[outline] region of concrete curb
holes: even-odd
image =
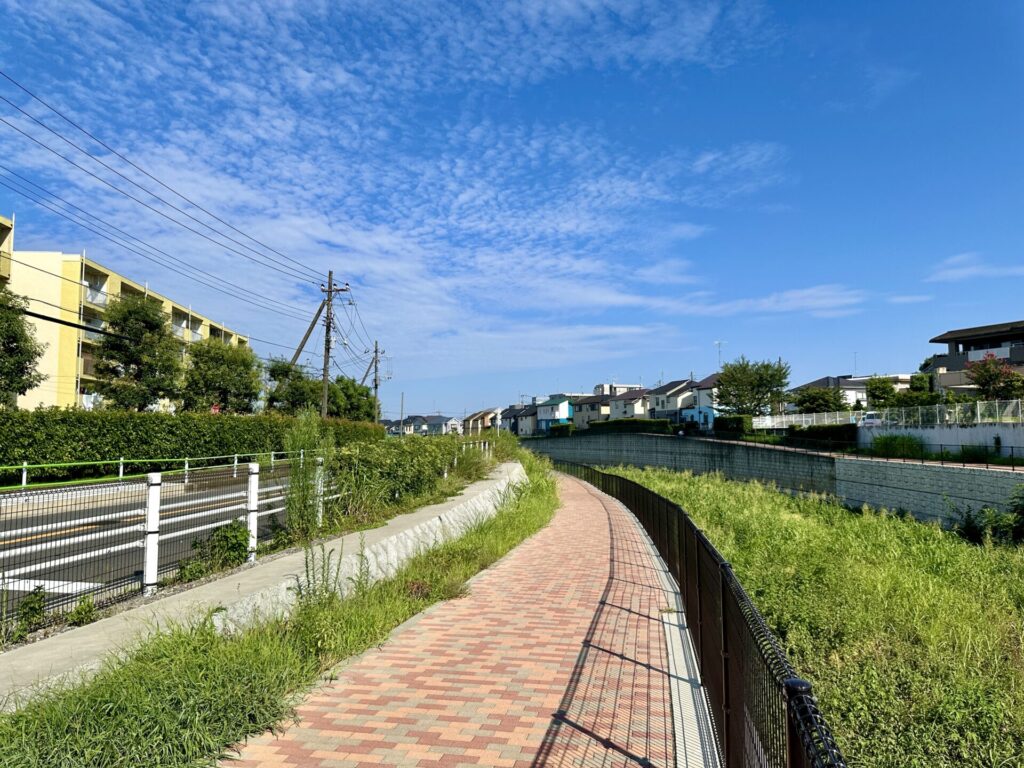
[[[294,601],[293,586],[304,571],[304,553],[300,551],[266,561],[179,593],[162,597],[90,624],[0,654],[0,709],[9,711],[36,692],[56,684],[86,676],[100,667],[106,657],[130,647],[146,634],[170,622],[186,622],[215,609],[222,609],[214,618],[222,629],[240,628],[258,618],[285,612]],[[494,515],[513,487],[528,481],[520,464],[512,462],[499,465],[487,479],[470,484],[457,497],[390,519],[386,525],[325,542],[325,550],[337,552],[342,559],[341,571],[344,581],[359,574],[361,547],[370,580],[376,580],[393,574],[411,556],[457,537],[475,524]]]

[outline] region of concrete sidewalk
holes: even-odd
[[[265,734],[240,747],[240,761],[226,760],[223,768],[359,768],[367,766],[717,766],[710,723],[676,589],[642,528],[619,503],[578,480],[562,476],[558,483],[563,504],[550,525],[471,581],[468,597],[438,604],[396,630],[387,643],[342,666],[336,680],[311,696],[298,710],[300,722],[280,736]]]
[[[38,685],[87,673],[98,666],[107,655],[124,647],[155,626],[171,621],[188,621],[214,608],[227,608],[216,620],[239,626],[256,616],[286,609],[293,599],[290,589],[304,569],[304,553],[300,551],[265,560],[221,578],[175,594],[156,597],[150,601],[84,627],[69,630],[37,642],[0,653],[0,704],[8,709]],[[505,463],[496,468],[487,479],[471,484],[451,500],[390,519],[386,525],[326,542],[327,548],[344,553],[343,572],[354,573],[358,566],[358,554],[363,543],[373,578],[386,575],[396,569],[402,561],[425,547],[456,536],[475,521],[492,514],[510,486],[527,480],[519,463]]]

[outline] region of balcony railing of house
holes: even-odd
[[[90,303],[101,306],[106,306],[108,302],[108,295],[99,287],[91,285],[86,285],[85,292],[85,300]]]

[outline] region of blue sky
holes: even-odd
[[[853,371],[861,373],[911,371],[934,349],[926,339],[949,328],[1018,319],[1024,311],[1024,149],[1024,5],[1013,3],[738,3],[571,0],[468,4],[253,0],[249,2],[149,3],[139,1],[0,0],[6,27],[0,39],[0,67],[177,190],[271,247],[351,283],[366,329],[349,333],[355,357],[365,351],[361,336],[381,339],[395,376],[381,390],[387,416],[397,416],[401,391],[408,412],[461,411],[512,402],[520,395],[590,388],[596,381],[644,382],[713,372],[721,339],[724,357],[784,358],[792,364],[794,382]],[[303,313],[315,308],[319,290],[214,246],[131,202],[0,123],[3,164],[154,245]],[[294,345],[305,324],[212,290],[118,248],[0,188],[0,213],[17,212],[17,248],[82,251],[254,336]],[[69,129],[8,83],[0,81],[0,94],[62,132]],[[57,148],[59,142],[0,101],[0,116]],[[113,166],[119,161],[94,144],[90,149]],[[256,342],[262,355],[284,351]]]

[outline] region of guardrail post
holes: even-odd
[[[233,463],[233,478],[237,478],[238,462],[238,454],[235,453]]]
[[[300,467],[301,469],[304,465],[304,449],[300,449]]]
[[[247,514],[247,525],[249,538],[248,545],[248,562],[254,562],[256,558],[259,501],[259,464],[254,462],[248,464],[248,478],[246,510]]]
[[[155,592],[157,584],[159,542],[160,505],[162,478],[161,473],[156,472],[147,474],[147,497],[144,542],[143,594],[148,596]]]
[[[189,459],[185,457],[184,468],[184,485],[188,485],[189,473]]]
[[[22,472],[21,484],[24,489],[27,485],[27,461],[23,461]]]
[[[124,473],[124,459],[122,455],[119,459],[118,479],[123,481]]]
[[[317,457],[316,462],[315,483],[317,524],[318,531],[322,526],[324,507],[324,461],[323,457]]]
[[[274,451],[270,451],[270,465],[272,470],[274,469],[275,463]]]

